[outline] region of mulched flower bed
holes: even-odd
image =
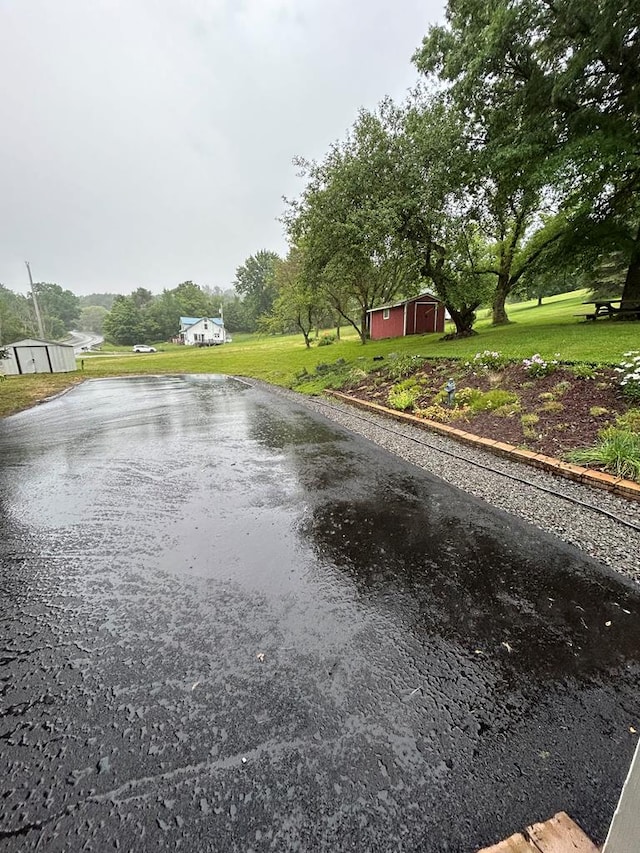
[[[434,403],[434,398],[450,377],[455,379],[457,396],[463,388],[473,388],[485,391],[496,389],[513,392],[518,397],[518,404],[512,407],[506,406],[498,413],[492,411],[470,412],[453,410],[454,417],[446,422],[474,434],[560,458],[569,450],[593,446],[601,429],[615,422],[616,417],[629,409],[629,405],[621,396],[617,386],[618,376],[611,368],[598,368],[594,378],[578,378],[571,369],[560,366],[549,375],[533,378],[521,364],[510,364],[499,370],[489,371],[467,368],[459,361],[439,360],[425,362],[409,376],[419,381],[421,388],[413,412],[417,414]],[[388,394],[392,387],[403,380],[388,378],[386,368],[382,367],[364,378],[347,383],[341,390],[357,398],[388,406]],[[527,423],[522,421],[522,415],[534,415],[538,420],[534,423]]]

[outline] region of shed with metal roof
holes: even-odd
[[[7,357],[0,361],[0,373],[7,375],[14,375],[44,373],[73,372],[77,369],[74,347],[69,345],[37,339],[25,339],[11,344],[3,345],[1,349],[5,350]]]

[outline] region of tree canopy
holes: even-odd
[[[477,135],[482,155],[497,160],[498,165],[515,164],[518,178],[531,174],[549,196],[554,194],[575,244],[588,240],[598,242],[605,255],[615,249],[625,254],[628,263],[622,303],[640,304],[640,150],[637,143],[640,127],[640,8],[635,0],[553,0],[492,0],[491,4],[474,0],[448,0],[445,26],[431,27],[414,59],[419,70],[436,76],[447,89],[448,95],[468,117],[468,127]]]

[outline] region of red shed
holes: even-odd
[[[373,340],[416,334],[443,332],[445,327],[445,306],[437,297],[427,291],[404,301],[372,309],[368,312],[370,336]]]

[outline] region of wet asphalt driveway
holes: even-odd
[[[1,588],[0,849],[246,851],[471,851],[564,808],[597,840],[602,841],[635,745],[640,693],[640,595],[635,587],[564,544],[486,506],[287,401],[233,380],[210,376],[89,381],[60,399],[0,422],[0,532]]]

